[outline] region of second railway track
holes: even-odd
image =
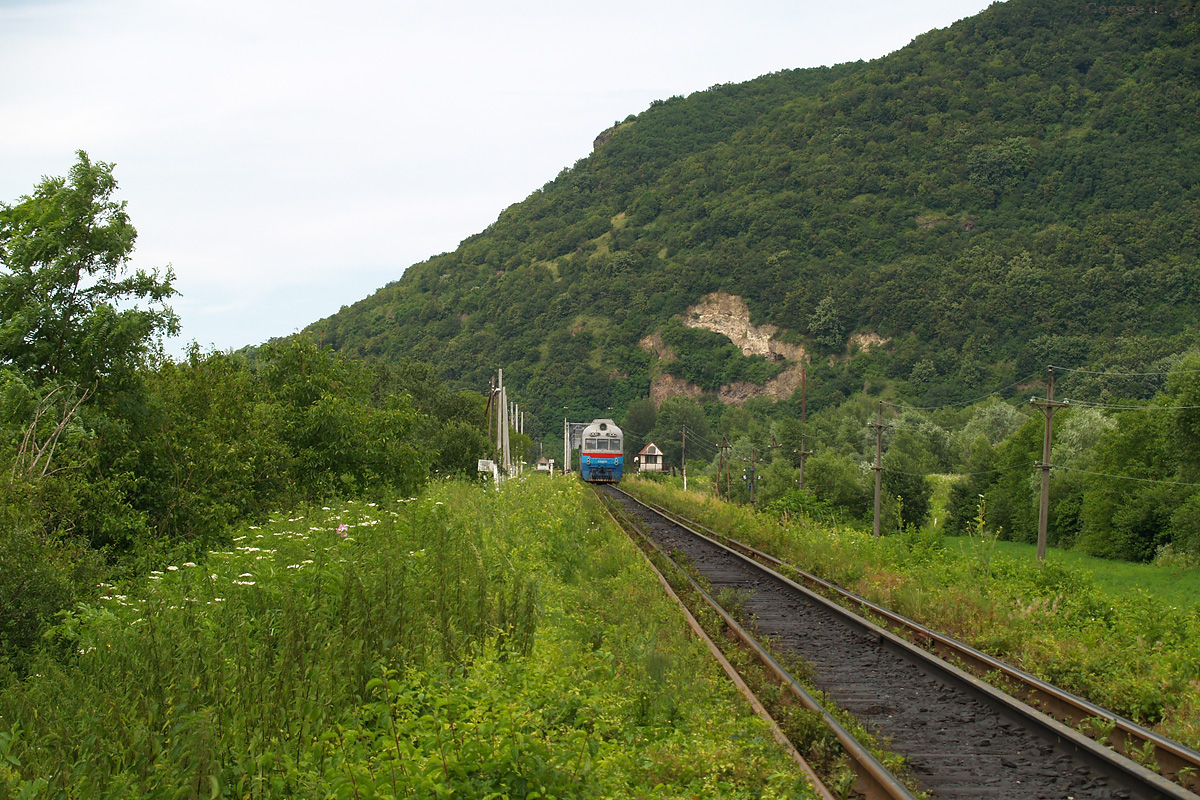
[[[904,756],[920,790],[936,798],[1171,798],[1196,800],[1196,796],[884,629],[630,497],[612,486],[605,489],[626,515],[638,517],[643,533],[664,552],[679,554],[717,590],[730,588],[741,596],[743,615],[753,620],[755,635],[770,641],[773,649],[797,657],[811,666],[812,682]]]

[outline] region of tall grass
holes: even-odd
[[[1191,563],[1173,564],[1166,558],[1152,564],[1097,558],[1077,551],[1048,548],[1051,557],[1072,568],[1090,575],[1098,587],[1115,596],[1144,593],[1155,602],[1183,608],[1200,604],[1200,569]],[[1013,560],[1022,562],[1036,560],[1036,545],[1019,542],[1002,541],[997,543],[998,552]],[[947,537],[947,547],[956,548],[962,543],[960,537]]]
[[[104,600],[65,613],[33,661],[33,675],[0,675],[0,797],[301,797],[564,796],[593,797],[641,794],[661,782],[664,796],[781,796],[804,790],[761,726],[739,709],[642,566],[637,553],[606,525],[573,482],[531,482],[496,493],[469,486],[441,485],[422,498],[321,509],[241,532],[223,549],[105,591]]]
[[[350,505],[346,511],[292,518],[237,536],[228,550],[211,552],[203,566],[185,562],[127,587],[112,587],[98,606],[78,606],[50,632],[50,645],[32,667],[41,679],[21,683],[5,693],[4,718],[22,719],[23,736],[33,741],[55,740],[55,731],[73,730],[73,742],[63,741],[43,768],[55,787],[83,796],[128,779],[135,794],[154,789],[158,773],[206,775],[214,759],[228,760],[230,781],[240,797],[269,788],[255,778],[269,762],[277,767],[318,757],[320,736],[370,695],[368,683],[386,669],[405,673],[464,665],[490,644],[528,650],[536,623],[521,576],[486,565],[469,529],[451,520],[440,502],[416,501],[384,508]],[[82,743],[102,739],[106,757],[99,759]],[[195,785],[195,794],[211,792],[206,780]],[[285,778],[284,790],[298,788]]]

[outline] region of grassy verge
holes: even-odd
[[[1192,747],[1200,747],[1200,606],[1164,601],[1170,578],[1163,578],[1156,594],[1131,584],[1126,569],[1109,569],[1103,581],[1061,553],[1052,553],[1042,569],[1033,558],[991,541],[970,538],[947,540],[935,531],[909,532],[876,540],[861,531],[826,527],[803,519],[785,522],[693,492],[685,493],[649,482],[629,481],[625,487],[761,548],[918,621],[952,635]],[[1193,579],[1180,576],[1181,586]]]
[[[495,493],[458,485],[440,485],[421,498],[311,511],[237,533],[226,548],[125,585],[106,587],[105,600],[77,608],[61,620],[23,679],[0,666],[0,797],[95,797],[756,797],[809,796],[801,777],[690,634],[633,547],[608,523],[575,482],[532,480]]]
[[[1048,548],[1048,556],[1071,568],[1089,574],[1096,585],[1107,593],[1118,597],[1144,592],[1155,601],[1165,605],[1186,608],[1200,603],[1200,569],[1129,562],[1098,558],[1074,551]],[[1036,546],[1018,542],[997,541],[996,552],[1001,556],[1019,562],[1036,561]],[[948,548],[969,552],[972,547],[970,537],[947,537],[946,543]]]

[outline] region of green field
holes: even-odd
[[[1143,592],[1163,603],[1179,608],[1195,607],[1200,601],[1200,569],[1136,563],[1097,558],[1075,551],[1047,548],[1047,560],[1059,562],[1090,576],[1099,588],[1118,597]],[[996,554],[1018,562],[1036,562],[1036,545],[1001,541],[996,543]],[[947,548],[969,552],[971,544],[969,537],[946,537]]]
[[[79,605],[60,619],[23,679],[0,663],[0,800],[12,797],[135,798],[377,797],[767,798],[812,796],[802,776],[692,634],[635,547],[603,516],[591,494],[575,481],[534,479],[486,492],[478,485],[437,483],[421,497],[308,509],[235,531],[225,545],[192,562],[175,563],[126,584],[107,586],[101,601]]]

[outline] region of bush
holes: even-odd
[[[84,599],[90,599],[97,594],[96,586],[105,572],[101,554],[78,540],[61,540],[52,538],[12,518],[10,513],[0,526],[0,607],[5,610],[0,616],[0,660],[7,659],[19,668],[23,667],[27,655],[56,614]]]

